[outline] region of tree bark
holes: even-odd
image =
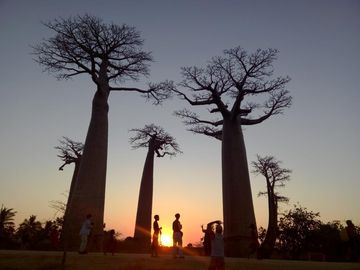
[[[72,249],[79,245],[79,232],[82,224],[87,214],[92,214],[93,227],[88,245],[89,249],[98,250],[102,249],[102,244],[104,217],[105,188],[106,180],[107,153],[108,137],[108,92],[99,86],[94,96],[92,106],[92,113],[89,127],[85,142],[84,149],[77,177],[74,186],[72,197],[70,203],[67,207],[68,222],[64,225],[68,227],[65,229],[68,234],[68,246]]]
[[[135,227],[134,238],[139,244],[143,248],[149,248],[151,241],[151,226],[152,216],[151,218],[152,211],[153,189],[153,178],[154,156],[154,150],[151,143],[150,143],[147,155],[144,166],[140,187]]]
[[[224,117],[222,140],[222,178],[223,200],[224,233],[225,247],[225,255],[231,257],[243,257],[248,255],[251,236],[249,226],[252,224],[256,225],[248,168],[245,145],[241,125],[238,121],[228,117]]]

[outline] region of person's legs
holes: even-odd
[[[173,257],[176,258],[179,253],[179,235],[176,231],[173,235]]]
[[[178,242],[178,253],[180,258],[184,258],[183,252],[182,249],[182,237],[180,234]]]
[[[80,253],[84,253],[86,250],[87,243],[88,237],[85,235],[81,235],[81,241],[79,251]]]

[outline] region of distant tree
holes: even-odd
[[[59,170],[63,170],[65,166],[74,163],[75,166],[71,182],[70,189],[68,197],[68,203],[72,199],[74,191],[76,181],[80,166],[82,155],[84,148],[84,144],[80,142],[76,142],[72,140],[67,137],[63,137],[59,142],[59,146],[56,146],[55,149],[59,150],[60,153],[57,156],[64,162],[59,168]],[[66,202],[65,204],[58,201],[53,203],[53,208],[65,214],[66,206]]]
[[[147,76],[149,72],[149,65],[152,60],[151,54],[142,49],[143,41],[136,29],[125,24],[120,26],[113,23],[106,24],[99,18],[88,15],[71,17],[67,19],[57,19],[44,25],[55,33],[55,36],[47,39],[32,48],[38,63],[47,71],[55,74],[58,79],[68,79],[78,75],[85,74],[89,76],[96,87],[92,105],[92,111],[90,123],[85,142],[82,159],[77,178],[74,192],[71,206],[68,205],[69,211],[68,215],[72,225],[71,238],[77,240],[78,232],[85,215],[91,212],[94,222],[93,235],[101,237],[103,233],[103,227],[108,137],[108,100],[110,91],[137,92],[159,104],[164,99],[168,97],[167,92],[162,90],[172,83],[166,82],[157,84],[149,83],[148,88],[144,89],[133,87],[125,87],[124,83],[128,81],[137,81],[142,75]]]
[[[7,247],[7,246],[11,240],[12,236],[13,236],[15,224],[14,223],[14,218],[17,212],[12,209],[14,208],[7,208],[3,206],[5,205],[1,205],[0,212],[0,248],[2,248]]]
[[[150,124],[141,129],[132,129],[130,130],[136,134],[129,139],[133,149],[145,147],[149,150],[148,151],[145,162],[141,182],[138,203],[134,236],[134,239],[141,243],[145,247],[149,247],[151,240],[152,207],[153,195],[153,177],[154,157],[155,153],[157,157],[174,156],[181,152],[175,139],[166,132],[160,127],[153,124]]]
[[[222,174],[223,204],[225,249],[227,256],[243,256],[248,254],[248,248],[251,240],[249,229],[250,224],[256,224],[252,198],[248,166],[242,128],[243,126],[259,124],[271,117],[282,113],[284,109],[290,106],[292,99],[285,87],[290,80],[289,77],[279,77],[273,78],[273,63],[277,57],[278,51],[274,49],[258,50],[249,55],[241,46],[224,51],[224,56],[215,57],[210,60],[205,68],[191,67],[186,67],[182,69],[183,82],[179,83],[178,88],[172,87],[172,91],[193,106],[207,106],[209,112],[221,115],[217,118],[211,120],[203,119],[197,114],[186,109],[175,112],[177,116],[181,117],[192,132],[213,137],[222,141]]]
[[[318,229],[318,230],[313,233],[313,239],[310,243],[309,247],[310,251],[321,252],[326,256],[326,260],[331,261],[337,261],[341,260],[345,258],[344,254],[344,249],[343,244],[340,237],[340,233],[343,227],[339,221],[333,221],[325,224],[323,222]]]
[[[279,248],[282,253],[287,254],[293,259],[299,259],[301,255],[307,251],[313,240],[313,236],[315,231],[319,230],[322,223],[319,219],[320,215],[318,212],[309,211],[308,209],[298,204],[293,206],[295,207],[282,215],[279,222]]]
[[[270,258],[274,249],[277,236],[278,228],[278,202],[287,202],[290,200],[288,198],[280,195],[277,191],[278,188],[285,186],[285,182],[290,180],[290,176],[291,170],[279,167],[281,162],[277,160],[272,156],[268,156],[262,157],[257,154],[257,161],[253,161],[252,164],[254,169],[253,173],[257,174],[261,174],[265,178],[266,182],[266,192],[259,192],[258,196],[267,196],[268,202],[268,211],[269,215],[268,222],[265,239],[263,240],[259,249],[259,253],[258,255],[262,258]]]
[[[23,248],[28,249],[33,249],[37,244],[39,240],[39,236],[42,230],[42,227],[41,222],[37,221],[35,215],[31,215],[29,218],[24,220],[19,226],[16,233],[19,238],[20,238],[22,245]]]

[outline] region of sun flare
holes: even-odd
[[[172,239],[170,235],[166,234],[162,234],[161,237],[161,245],[164,246],[172,246]]]

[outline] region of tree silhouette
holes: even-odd
[[[181,152],[177,143],[174,138],[167,133],[160,127],[153,124],[150,124],[141,129],[132,129],[130,130],[136,134],[129,139],[133,149],[137,149],[145,146],[148,150],[145,162],[141,181],[135,227],[134,237],[139,243],[142,248],[147,248],[150,246],[151,238],[152,204],[153,198],[153,176],[154,158],[155,152],[157,157],[163,157],[167,155],[174,156]]]
[[[38,243],[38,239],[41,232],[42,228],[41,222],[37,221],[35,215],[30,215],[29,219],[25,219],[19,226],[16,233],[20,238],[24,249],[25,248],[33,248]]]
[[[149,65],[152,60],[151,54],[142,50],[143,41],[136,29],[125,24],[119,26],[113,23],[107,24],[100,19],[89,15],[71,17],[67,19],[57,19],[44,25],[54,32],[55,36],[47,39],[32,48],[37,62],[47,71],[56,75],[60,79],[67,79],[83,74],[89,75],[96,88],[92,104],[92,114],[85,142],[83,154],[77,178],[71,205],[68,205],[69,209],[68,215],[75,230],[71,230],[72,239],[77,240],[78,231],[86,214],[91,213],[94,221],[93,235],[101,240],[103,232],[103,225],[108,139],[108,99],[111,91],[117,91],[136,92],[158,104],[164,99],[168,97],[168,92],[163,90],[172,82],[148,83],[148,89],[142,89],[134,87],[125,87],[124,83],[128,81],[136,81],[149,74]]]
[[[227,256],[243,256],[247,254],[250,240],[249,224],[256,224],[255,220],[245,145],[243,135],[242,126],[259,124],[270,117],[283,113],[284,108],[291,106],[291,98],[285,86],[290,81],[290,77],[279,77],[273,78],[273,64],[279,52],[275,49],[258,50],[250,54],[240,47],[225,50],[223,56],[215,57],[210,60],[205,68],[193,67],[182,68],[183,81],[171,90],[192,106],[205,106],[211,114],[220,115],[214,119],[208,120],[187,109],[175,112],[175,114],[183,119],[184,123],[188,126],[190,131],[216,138],[222,141],[222,179],[225,250]]]
[[[12,209],[14,208],[7,208],[2,205],[1,204],[0,213],[0,247],[2,247],[2,244],[8,241],[12,233],[13,233],[15,224],[14,223],[14,218],[17,212]]]
[[[59,142],[59,146],[56,146],[55,149],[59,150],[59,154],[57,155],[63,162],[63,164],[58,169],[62,171],[66,165],[70,165],[70,164],[74,163],[75,166],[71,182],[69,194],[68,199],[68,204],[71,199],[73,195],[74,189],[75,184],[80,165],[82,154],[84,148],[84,144],[80,142],[76,142],[72,140],[67,137],[62,137],[62,138]],[[57,206],[60,206],[58,203]],[[60,208],[62,211],[61,206]]]
[[[319,212],[315,212],[311,211],[297,203],[294,207],[285,213],[283,215],[280,219],[279,224],[279,245],[280,251],[284,252],[285,254],[290,255],[292,259],[299,259],[302,253],[306,252],[308,248],[311,243],[313,232],[319,230],[321,225],[321,221],[319,219],[320,215]]]
[[[281,162],[277,160],[272,156],[268,156],[262,157],[257,154],[257,161],[253,161],[252,164],[254,168],[253,173],[260,174],[264,176],[266,181],[266,186],[267,188],[265,192],[261,192],[257,195],[262,196],[264,195],[267,196],[268,202],[268,213],[269,211],[268,225],[265,238],[260,247],[259,252],[259,256],[262,258],[270,258],[273,251],[278,233],[278,202],[287,202],[290,200],[288,198],[280,195],[275,189],[285,186],[285,182],[290,180],[290,176],[291,170],[282,168],[280,166]]]

